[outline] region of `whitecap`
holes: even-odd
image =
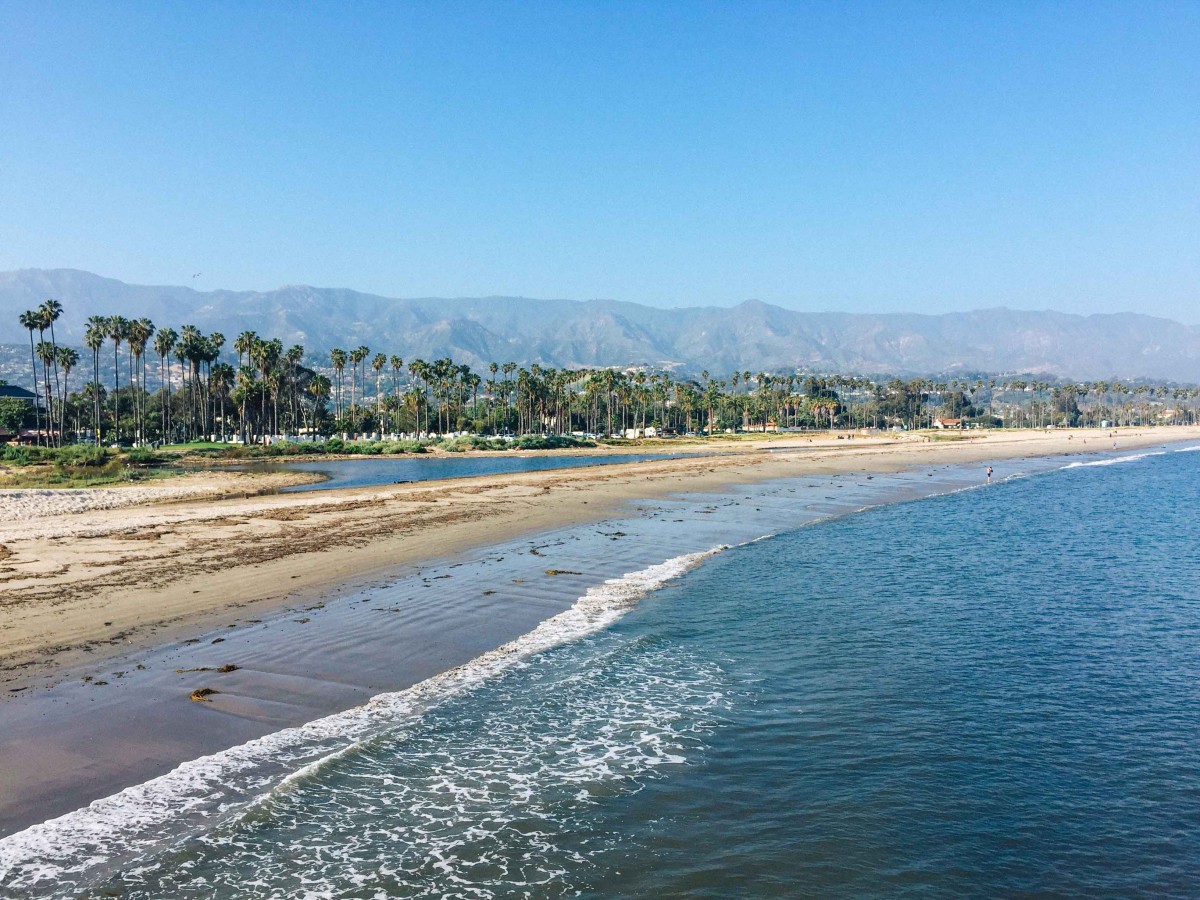
[[[1149,451],[1141,453],[1082,462],[1072,462],[1063,467],[1065,469],[1071,469],[1087,467],[1108,466],[1117,464],[1126,463],[1157,456],[1163,455],[1168,451]]]

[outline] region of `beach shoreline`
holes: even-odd
[[[48,518],[49,537],[27,523],[27,539],[51,546],[69,531],[94,553],[120,529],[176,528],[188,539],[149,566],[174,568],[174,577],[162,588],[139,587],[126,578],[105,581],[106,595],[80,594],[60,609],[82,631],[100,615],[146,613],[142,605],[158,597],[153,615],[113,639],[85,637],[82,644],[45,647],[8,668],[0,715],[5,772],[1,777],[0,836],[167,771],[185,760],[367,702],[375,693],[405,688],[459,665],[524,634],[571,603],[599,579],[636,568],[692,531],[704,532],[710,544],[771,530],[767,502],[788,503],[782,523],[847,514],[859,508],[984,484],[984,466],[995,465],[998,479],[1042,469],[1056,455],[1113,451],[1074,436],[1024,435],[1012,441],[897,442],[819,447],[795,444],[722,457],[699,457],[392,486],[145,507],[131,526],[127,510]],[[331,542],[309,546],[311,534],[270,534],[234,539],[245,558],[221,571],[221,558],[197,542],[196,529],[241,528],[249,534],[256,523],[293,525],[299,514],[313,517],[313,533],[339,532]],[[572,556],[561,537],[590,524],[640,520],[666,540],[631,551],[600,537],[591,556]],[[1118,438],[1120,452],[1200,438],[1200,429],[1154,429]],[[380,646],[373,612],[400,613],[401,629]],[[804,478],[822,510],[803,514],[793,485]],[[406,584],[412,605],[362,602]],[[188,703],[188,690],[218,685],[216,703]],[[14,625],[21,623],[10,604],[0,611]],[[232,660],[233,675],[211,674]],[[70,582],[51,572],[49,584]]]
[[[233,617],[262,613],[399,566],[442,559],[498,540],[606,517],[630,501],[684,492],[721,491],[738,484],[816,473],[889,472],[937,462],[989,464],[1011,458],[1112,450],[1112,441],[1095,431],[986,432],[952,441],[924,441],[888,436],[851,440],[794,438],[758,441],[743,449],[706,456],[386,486],[287,494],[263,493],[254,476],[242,479],[235,495],[213,498],[213,486],[199,496],[157,503],[0,521],[0,704],[31,687],[54,684],[57,672],[177,639],[184,633],[218,627]],[[1115,441],[1121,450],[1200,438],[1200,426],[1121,430]]]

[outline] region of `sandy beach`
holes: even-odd
[[[30,685],[54,683],[58,671],[218,624],[231,615],[267,611],[286,602],[402,564],[436,559],[517,535],[605,517],[626,501],[684,492],[716,491],[734,484],[817,473],[886,472],[934,462],[986,464],[1009,458],[1111,450],[1112,440],[1092,431],[986,433],[945,441],[888,435],[842,440],[785,436],[740,444],[717,455],[544,472],[310,493],[256,495],[263,487],[286,483],[288,476],[211,473],[154,486],[62,492],[28,491],[0,500],[0,695],[7,699]],[[1123,430],[1116,439],[1120,450],[1200,437],[1200,427]]]

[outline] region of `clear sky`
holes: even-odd
[[[927,312],[995,306],[1089,312],[1135,310],[1200,322],[1200,3],[760,2],[464,3],[0,2],[0,269],[73,266],[133,282],[262,289],[297,283],[349,287],[396,296],[609,297],[663,306],[728,305],[750,298],[799,309]]]

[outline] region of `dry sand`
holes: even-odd
[[[0,523],[19,523],[54,516],[98,510],[107,510],[184,500],[210,500],[239,495],[250,495],[312,480],[293,473],[282,472],[254,474],[232,471],[208,471],[188,474],[158,482],[138,482],[113,487],[68,489],[40,488],[0,489]]]
[[[0,701],[29,682],[51,682],[62,668],[172,639],[186,629],[215,626],[250,607],[266,610],[303,594],[364,577],[400,563],[430,560],[525,533],[605,517],[626,501],[679,492],[715,491],[736,483],[807,474],[896,470],[932,463],[992,463],[1009,458],[1110,450],[1112,441],[1096,431],[1025,431],[972,435],[952,442],[891,435],[843,440],[783,436],[744,443],[721,455],[331,491],[253,496],[272,476],[211,473],[156,486],[57,492],[23,490],[0,498]],[[1200,426],[1119,431],[1121,451],[1172,441],[1200,439]]]

